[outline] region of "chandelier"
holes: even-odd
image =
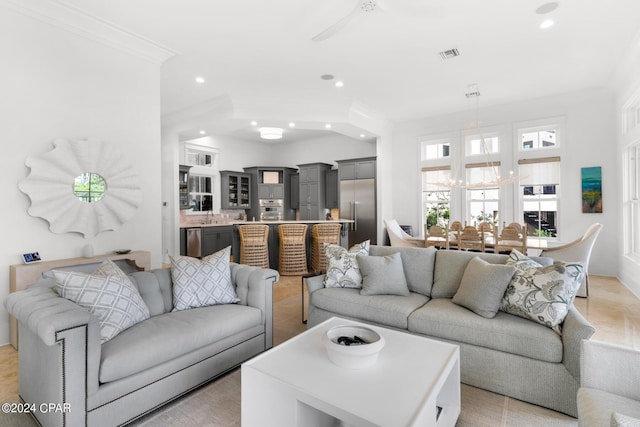
[[[470,84],[465,95],[469,100],[475,99],[475,120],[470,121],[465,127],[465,132],[463,140],[464,145],[468,136],[477,134],[479,138],[480,144],[481,154],[484,160],[475,164],[475,166],[481,165],[489,170],[489,178],[480,180],[474,182],[470,181],[464,176],[465,170],[463,164],[464,150],[460,150],[455,167],[452,171],[450,180],[434,181],[435,185],[448,188],[475,189],[482,189],[495,188],[504,185],[520,181],[523,177],[516,175],[510,170],[508,177],[502,177],[500,173],[500,162],[493,159],[484,136],[480,130],[479,111],[479,101],[480,93],[477,84]]]

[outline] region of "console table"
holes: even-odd
[[[118,254],[114,253],[99,255],[91,257],[81,257],[38,262],[31,264],[18,264],[10,266],[10,293],[26,289],[30,285],[35,283],[41,278],[43,273],[52,269],[70,266],[82,265],[96,263],[100,263],[106,259],[117,260],[127,260],[134,264],[139,271],[150,270],[150,252],[146,251],[133,251],[126,254]],[[17,320],[12,316],[10,316],[10,341],[12,346],[18,350],[18,329]]]

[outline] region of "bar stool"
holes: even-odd
[[[268,244],[269,225],[239,225],[238,229],[240,240],[240,263],[264,268],[269,268]]]
[[[337,223],[325,223],[323,224],[316,224],[311,227],[311,235],[312,239],[311,248],[311,267],[312,271],[317,272],[326,271],[327,267],[327,260],[325,252],[325,244],[331,244],[338,245],[340,236],[341,224]]]
[[[281,275],[302,275],[307,273],[306,242],[306,234],[308,226],[305,224],[283,224],[278,226],[279,242],[279,262],[278,270]]]

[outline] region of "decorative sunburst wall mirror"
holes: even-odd
[[[125,158],[110,145],[100,140],[90,138],[85,140],[76,140],[56,139],[53,143],[54,149],[42,155],[27,158],[25,163],[30,169],[29,175],[18,183],[19,189],[30,197],[31,205],[27,212],[32,216],[40,217],[48,221],[50,230],[55,233],[78,232],[88,239],[104,231],[115,230],[134,216],[141,202],[141,191],[135,171]]]

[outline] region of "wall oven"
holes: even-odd
[[[283,199],[259,199],[260,213],[260,221],[279,220],[283,219]]]

